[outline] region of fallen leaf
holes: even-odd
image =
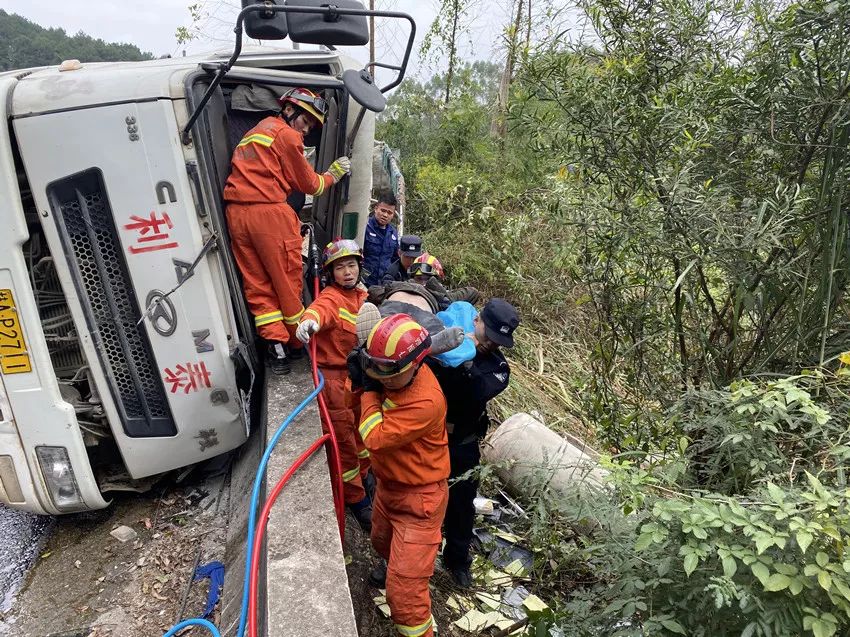
[[[493,569],[489,569],[484,576],[484,582],[489,586],[509,586],[512,582],[512,577],[504,572]]]
[[[453,623],[460,629],[470,633],[479,633],[487,626],[487,615],[475,609],[474,608]]]
[[[524,601],[523,599],[522,605],[530,612],[541,612],[548,609],[548,605],[543,602],[540,598],[533,594],[528,596]]]
[[[160,601],[169,601],[169,598],[159,595],[159,593],[155,590],[151,591],[151,596]]]
[[[497,610],[501,605],[501,600],[500,596],[485,592],[476,593],[476,598],[482,602],[488,607],[492,610]]]
[[[521,538],[514,534],[498,530],[500,531],[494,531],[494,536],[498,537],[510,543],[517,544],[521,542]]]
[[[527,573],[527,571],[521,560],[517,559],[504,567],[505,572],[517,577],[524,577]]]
[[[52,553],[52,551],[50,551],[43,553],[40,557],[43,559],[45,559],[49,557]]]
[[[148,529],[150,529],[152,528],[152,524],[150,518],[146,517],[145,517],[143,521],[144,526]]]

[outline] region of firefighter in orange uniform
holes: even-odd
[[[285,345],[290,343],[290,354],[302,348],[291,341],[303,310],[300,220],[286,201],[292,190],[319,197],[351,170],[348,157],[338,158],[324,174],[316,174],[304,156],[303,139],[315,126],[323,126],[327,105],[320,96],[305,88],[296,88],[281,97],[281,113],[264,119],[243,137],[234,152],[229,177],[223,190],[232,250],[242,275],[246,300],[253,315],[258,333],[268,344],[267,359],[276,374],[288,373],[289,367]]]
[[[372,506],[362,484],[360,460],[358,453],[359,435],[349,392],[346,388],[347,374],[346,357],[357,344],[356,317],[367,295],[366,291],[358,287],[361,273],[362,251],[354,240],[337,240],[328,244],[323,253],[323,268],[331,284],[324,288],[302,316],[295,336],[306,345],[314,334],[316,335],[316,362],[325,379],[323,392],[338,444],[343,475],[345,502],[356,518],[361,528],[368,532],[371,528]]]
[[[379,586],[385,581],[387,599],[396,631],[405,637],[431,637],[434,633],[429,590],[429,581],[441,541],[441,528],[448,500],[447,479],[450,469],[445,423],[446,403],[438,382],[429,368],[420,363],[430,351],[430,337],[427,331],[406,314],[396,314],[381,319],[372,329],[359,355],[362,368],[366,376],[361,404],[360,434],[371,455],[372,467],[377,479],[376,497],[373,507],[371,540],[374,548],[387,562],[386,571],[379,567],[370,575],[370,582]]]

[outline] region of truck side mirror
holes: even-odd
[[[289,37],[293,42],[331,46],[360,46],[369,43],[368,23],[365,15],[346,15],[332,11],[326,14],[291,12],[288,19]],[[365,11],[364,5],[356,0],[286,0],[286,7],[304,7],[350,9]]]
[[[249,13],[245,18],[245,31],[249,38],[264,40],[283,40],[288,34],[287,13],[268,10],[261,12]],[[284,6],[284,0],[241,0],[242,8],[258,4],[263,4],[269,6]]]
[[[349,69],[343,73],[342,78],[344,84],[352,99],[366,109],[376,113],[381,112],[385,109],[387,102],[386,98],[376,85],[370,73],[365,69],[360,71]]]

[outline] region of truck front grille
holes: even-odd
[[[143,323],[137,326],[141,314],[138,307],[100,171],[92,169],[51,184],[47,189],[52,209],[57,219],[70,269],[102,364],[109,378],[112,394],[122,413],[123,427],[128,436],[168,436],[177,434],[163,385],[156,368],[149,340]]]

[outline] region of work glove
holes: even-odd
[[[334,183],[338,183],[345,175],[350,173],[351,167],[351,160],[346,156],[342,156],[335,160],[329,167],[328,172],[333,177]]]
[[[308,344],[310,339],[313,334],[319,331],[319,325],[314,319],[306,319],[298,325],[296,332],[296,338],[304,344]]]
[[[364,381],[363,388],[364,392],[373,391],[379,393],[383,393],[383,385],[377,380],[365,374],[364,375]]]
[[[359,354],[362,347],[358,346],[351,351],[347,357],[346,362],[349,376],[351,383],[352,390],[358,390],[363,388],[364,383],[365,373],[360,363]]]

